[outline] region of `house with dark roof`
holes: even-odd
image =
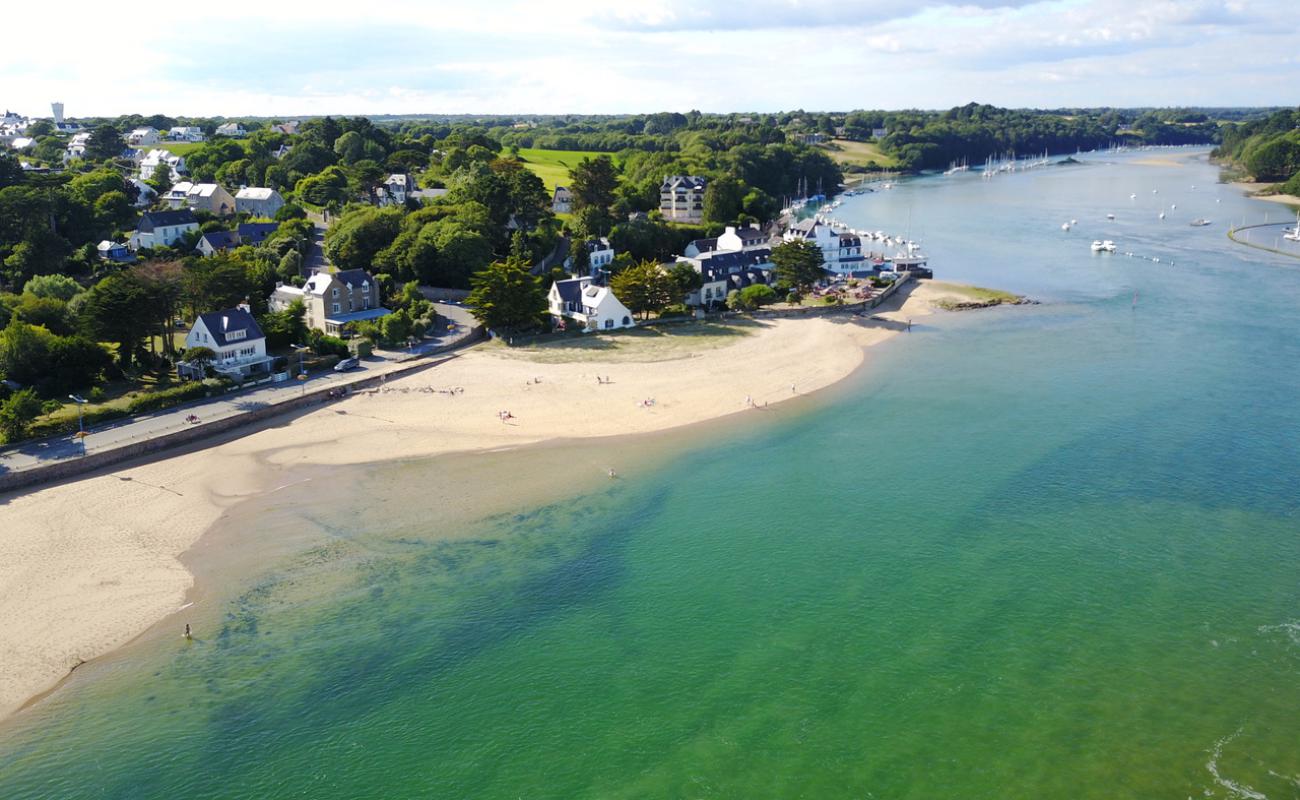
[[[232,249],[240,245],[240,238],[238,233],[234,231],[211,231],[202,234],[197,242],[195,250],[206,256],[211,256],[217,253]]]
[[[201,347],[210,349],[216,355],[207,365],[219,373],[238,381],[270,374],[273,358],[267,355],[265,336],[246,303],[234,308],[200,314],[193,324],[186,339],[186,349]],[[178,366],[178,374],[183,378],[201,379],[204,375],[204,363],[182,362]]]
[[[280,223],[273,222],[271,223],[242,223],[237,226],[237,231],[241,245],[259,246],[272,234],[278,230]]]
[[[583,277],[554,282],[548,294],[548,308],[558,328],[577,324],[579,330],[586,332],[606,331],[634,327],[635,323],[631,312],[599,278]]]
[[[552,210],[554,214],[571,213],[572,209],[572,196],[571,192],[567,187],[561,186],[557,186],[554,191],[552,202]]]
[[[136,251],[141,249],[175,245],[189,232],[198,230],[199,224],[192,211],[188,209],[148,212],[143,214],[135,232],[131,235],[128,244],[131,250]]]

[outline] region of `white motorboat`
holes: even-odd
[[[1116,251],[1116,246],[1114,242],[1110,240],[1096,240],[1091,245],[1092,252],[1103,252],[1112,253]]]
[[[1164,211],[1160,212],[1158,216],[1162,220],[1166,218],[1166,215]]]
[[[1197,227],[1201,227],[1210,225],[1212,221],[1207,219],[1202,218],[1198,218],[1190,223],[1191,226]]]
[[[1112,221],[1116,218],[1114,214],[1113,213],[1109,213],[1106,215],[1107,219]]]
[[[1070,223],[1066,222],[1061,225],[1061,229],[1068,232],[1071,228]]]

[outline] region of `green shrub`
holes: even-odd
[[[87,399],[91,402],[100,403],[105,400],[105,391],[100,387],[96,386],[89,391]]]
[[[358,340],[355,347],[356,356],[360,358],[368,358],[373,355],[373,346],[368,340]]]
[[[195,399],[206,396],[220,388],[207,381],[191,382],[172,388],[140,395],[129,401],[127,411],[132,414],[136,414],[168,408]]]

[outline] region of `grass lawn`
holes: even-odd
[[[877,165],[888,168],[898,165],[894,158],[882,152],[876,144],[868,142],[859,142],[840,139],[835,139],[822,147],[834,161],[840,164],[864,166],[870,161],[875,161]]]
[[[683,359],[705,350],[724,347],[761,328],[763,324],[752,320],[737,319],[724,322],[693,322],[592,334],[577,334],[549,336],[525,345],[509,346],[498,339],[489,344],[489,351],[500,356],[545,364],[585,362],[655,362]]]
[[[548,191],[553,192],[556,185],[569,185],[569,169],[577,165],[584,157],[594,159],[601,155],[609,155],[618,164],[617,154],[584,151],[550,150],[531,148],[520,148],[519,157],[531,171],[541,177]]]
[[[139,149],[146,151],[153,149],[161,149],[166,150],[176,155],[185,155],[203,146],[206,143],[198,142],[168,142],[164,141],[148,145],[141,145]]]

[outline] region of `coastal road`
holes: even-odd
[[[146,415],[109,421],[93,427],[84,441],[85,452],[91,453],[134,443],[193,426],[185,418],[191,415],[198,416],[199,425],[267,407],[310,391],[334,387],[344,387],[359,381],[407,368],[417,359],[441,348],[455,347],[465,342],[476,322],[464,307],[452,304],[437,303],[436,307],[441,318],[454,324],[454,330],[443,329],[410,350],[397,352],[377,351],[376,356],[362,361],[359,368],[343,373],[326,370],[311,374],[304,383],[294,380],[270,384]],[[61,436],[25,443],[0,450],[0,472],[21,471],[53,462],[81,457],[83,445],[73,437]]]

